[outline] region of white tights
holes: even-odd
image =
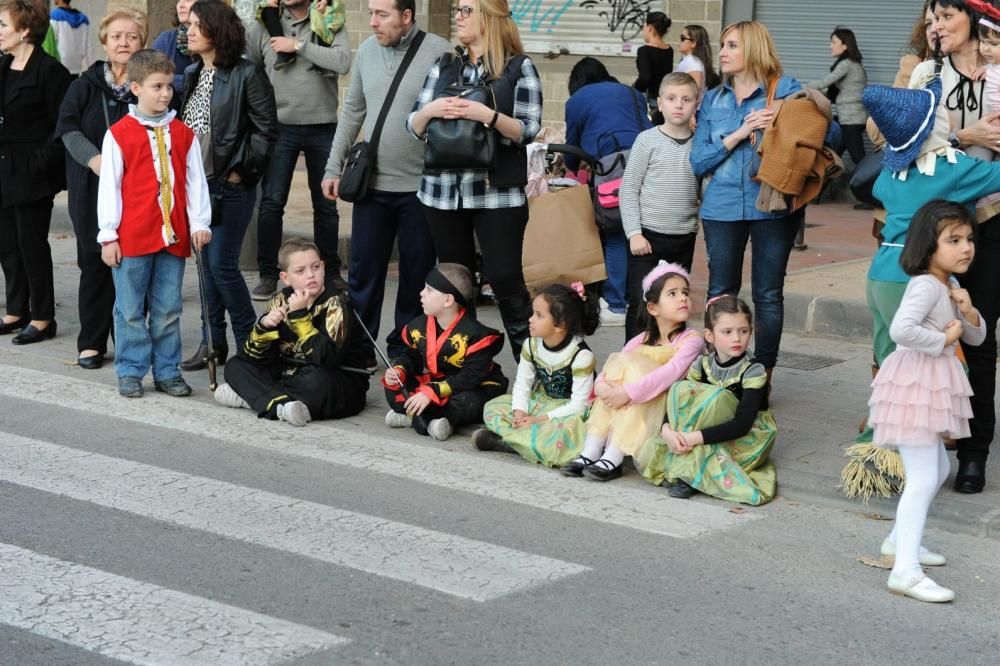
[[[896,553],[893,573],[903,576],[907,576],[920,573],[919,554],[927,514],[934,498],[950,473],[950,463],[943,445],[940,441],[936,446],[897,446],[906,472],[905,486],[897,507],[895,523],[888,540],[895,543]]]
[[[595,461],[602,459],[606,460],[616,467],[621,465],[625,457],[625,453],[613,445],[610,440],[610,436],[606,438],[588,434],[585,439],[584,449],[579,456]]]

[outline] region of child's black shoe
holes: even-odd
[[[609,481],[621,477],[623,473],[622,464],[616,465],[605,459],[601,459],[583,468],[583,473],[589,477],[602,482]]]
[[[699,492],[698,490],[682,480],[678,480],[677,483],[673,484],[668,487],[668,493],[670,497],[681,499],[689,499]]]
[[[472,437],[472,441],[476,449],[480,451],[497,451],[511,453],[516,453],[499,435],[485,428],[480,428],[473,433]]]
[[[583,456],[579,456],[559,469],[565,476],[582,477],[584,469],[593,464],[593,461]]]

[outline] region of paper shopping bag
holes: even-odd
[[[605,280],[607,276],[600,237],[595,221],[593,206],[588,188],[584,186],[573,186],[560,189],[554,189],[528,200],[529,220],[525,234],[522,259],[525,281],[532,294],[552,283],[570,284],[576,280],[586,284]]]

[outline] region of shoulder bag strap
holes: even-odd
[[[405,73],[416,54],[426,34],[423,30],[419,30],[410,45],[391,83],[372,132],[369,144],[373,152],[377,147],[380,139],[381,131],[398,88]]]

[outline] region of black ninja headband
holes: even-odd
[[[457,303],[462,307],[467,307],[467,301],[465,297],[457,287],[453,284],[439,271],[435,266],[429,273],[425,279],[425,283],[436,290],[443,293],[452,295]]]

